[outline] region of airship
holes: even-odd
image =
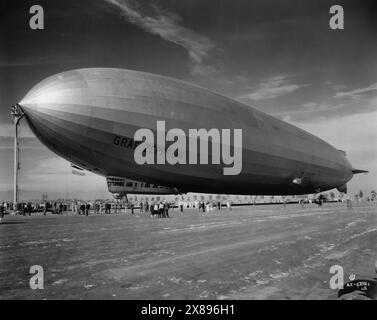
[[[150,73],[116,68],[88,68],[68,71],[51,76],[35,85],[17,105],[22,111],[30,128],[42,143],[55,153],[78,167],[106,177],[109,190],[114,193],[161,194],[177,194],[191,192],[220,194],[261,195],[284,195],[316,193],[335,188],[346,193],[346,184],[355,174],[366,171],[354,169],[344,153],[317,137],[301,129],[238,101],[196,85],[168,77]]]

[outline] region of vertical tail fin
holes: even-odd
[[[344,185],[337,187],[337,189],[338,191],[343,193],[347,193],[347,184],[344,184]]]

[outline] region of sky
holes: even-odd
[[[105,0],[47,1],[2,1],[0,5],[0,197],[13,189],[13,129],[9,116],[10,106],[20,101],[35,84],[52,74],[76,68],[95,67],[116,67],[157,73],[194,83],[226,95],[297,126],[314,134],[347,153],[348,158],[355,168],[370,170],[369,174],[355,176],[348,186],[351,193],[377,189],[377,18],[377,1],[357,0],[319,0],[313,1],[291,0],[207,0],[160,0],[141,1],[129,0]],[[23,192],[47,193],[51,196],[88,197],[109,197],[104,178],[88,173],[83,177],[72,174],[70,165],[43,146],[33,135],[25,123],[21,123],[21,158],[20,187]],[[329,27],[330,7],[336,3],[344,8],[344,30],[333,30]],[[44,10],[44,30],[30,30],[30,6],[40,4]]]

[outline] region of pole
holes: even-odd
[[[18,162],[19,164],[18,155],[18,121],[16,121],[14,122],[15,126],[15,130],[14,145],[14,186],[13,205],[13,211],[15,212],[17,207],[18,199],[18,169],[19,167]]]
[[[14,107],[13,105],[11,109],[11,114],[13,122],[15,127],[14,146],[14,184],[13,205],[13,214],[15,214],[17,209],[17,204],[19,199],[18,188],[18,182],[19,160],[19,151],[18,130],[19,122],[24,115],[23,111],[17,103]]]

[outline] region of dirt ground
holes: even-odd
[[[182,215],[176,210],[170,212],[171,219],[153,219],[146,213],[100,215],[83,216],[63,215],[6,216],[0,227],[0,299],[258,299],[337,299],[337,291],[329,288],[329,280],[333,276],[329,271],[332,265],[343,266],[345,282],[352,273],[358,278],[371,278],[375,276],[374,265],[377,259],[377,203],[355,202],[353,210],[347,210],[345,203],[325,204],[321,209],[312,204],[303,209],[299,204],[238,207],[230,211],[225,209],[204,214],[192,209],[185,210]],[[30,290],[31,265],[41,265],[44,271],[44,290]]]

